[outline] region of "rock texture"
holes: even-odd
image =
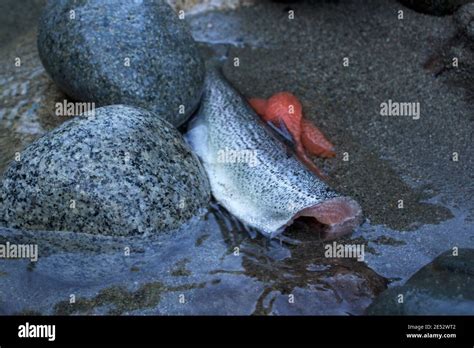
[[[30,145],[22,152],[20,161],[13,161],[4,174],[0,202],[0,218],[5,226],[37,230],[69,231],[108,235],[133,235],[172,229],[177,227],[196,214],[207,204],[210,195],[208,181],[197,159],[184,142],[178,131],[171,125],[154,114],[138,108],[118,105],[96,109],[93,117],[78,117],[62,125]]]
[[[72,98],[82,101],[96,102],[99,106],[117,104],[140,106],[159,114],[177,127],[186,121],[198,104],[202,91],[204,72],[203,62],[195,43],[184,21],[179,19],[169,5],[163,0],[128,1],[124,0],[110,2],[61,0],[48,2],[41,18],[38,33],[38,48],[40,57],[48,73],[60,88]]]
[[[407,281],[405,285],[387,290],[371,304],[367,311],[368,314],[384,315],[474,315],[474,249],[459,249],[457,255],[453,255],[453,251],[449,250],[439,256],[432,262],[421,269]],[[403,295],[403,303],[399,303],[399,295]]]

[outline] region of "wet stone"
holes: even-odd
[[[95,102],[99,105],[123,104],[143,107],[159,114],[175,126],[179,126],[186,121],[198,104],[202,91],[204,76],[204,66],[196,45],[184,20],[180,20],[170,6],[163,0],[132,1],[124,0],[110,2],[96,1],[78,1],[62,0],[48,2],[41,17],[38,33],[38,48],[40,57],[46,70],[55,82],[67,95],[79,101]]]
[[[367,310],[367,314],[376,315],[451,315],[474,315],[474,249],[460,249],[455,252],[451,250],[446,251],[416,273],[403,286],[391,288],[380,295]],[[403,303],[400,303],[400,295],[403,295]]]
[[[198,213],[207,204],[210,193],[207,179],[197,159],[184,142],[181,135],[173,126],[156,115],[142,109],[126,106],[116,105],[96,109],[93,117],[82,116],[65,123],[27,147],[21,154],[21,160],[12,162],[4,174],[1,186],[0,217],[4,226],[36,230],[72,231],[108,235],[133,235],[176,228]]]

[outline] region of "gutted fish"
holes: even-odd
[[[359,204],[350,198],[340,196],[298,160],[285,144],[257,115],[241,95],[228,84],[216,69],[208,71],[205,83],[205,90],[198,113],[190,123],[186,139],[201,159],[209,178],[213,195],[228,211],[246,224],[257,229],[267,236],[272,237],[280,233],[297,219],[303,219],[321,233],[323,238],[329,240],[350,233],[361,221],[362,213]]]

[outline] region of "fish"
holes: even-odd
[[[254,228],[269,238],[277,236],[297,220],[303,220],[324,240],[331,240],[350,233],[362,222],[362,210],[359,204],[350,197],[342,196],[331,188],[302,163],[298,158],[256,113],[243,96],[226,81],[219,69],[214,68],[207,71],[204,90],[199,110],[189,124],[185,139],[200,159],[208,176],[214,198],[233,215],[246,225]]]

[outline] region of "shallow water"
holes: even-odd
[[[41,257],[36,263],[20,260],[8,260],[0,264],[2,309],[3,314],[38,312],[52,314],[286,314],[361,314],[374,295],[385,288],[386,280],[356,260],[324,259],[323,243],[316,238],[308,240],[295,239],[299,245],[290,245],[277,240],[270,240],[246,229],[226,212],[214,204],[210,211],[180,229],[167,234],[138,238],[101,237],[62,232],[33,232],[28,235],[23,232],[8,230],[0,230],[1,241],[22,244],[38,243]],[[68,304],[72,293],[76,298],[76,304]],[[291,293],[294,297],[294,304],[290,298]],[[127,247],[131,253],[126,255]]]

